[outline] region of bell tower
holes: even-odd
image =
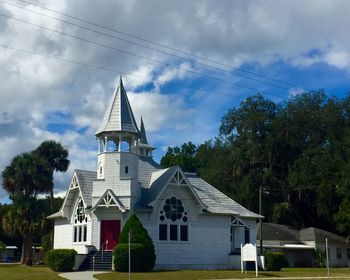
[[[97,170],[97,180],[94,181],[93,188],[93,196],[97,197],[102,195],[108,189],[113,190],[114,194],[119,197],[127,208],[131,205],[131,201],[139,197],[141,191],[138,182],[138,162],[137,145],[141,136],[140,132],[138,128],[123,84],[121,76],[101,124],[95,135],[98,141]]]

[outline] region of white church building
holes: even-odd
[[[62,205],[59,211],[47,218],[54,219],[54,248],[71,248],[78,252],[77,267],[88,256],[95,255],[102,251],[111,251],[117,245],[120,232],[131,214],[135,213],[153,240],[156,254],[156,269],[217,269],[240,268],[240,244],[256,243],[256,225],[261,216],[248,210],[193,173],[186,173],[178,166],[163,168],[152,159],[152,152],[155,148],[148,143],[142,118],[139,128],[136,122],[121,77],[96,135],[98,141],[97,164],[96,170],[75,170]]]

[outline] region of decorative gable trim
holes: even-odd
[[[98,207],[103,207],[107,208],[112,207],[117,207],[122,213],[126,212],[126,208],[124,207],[120,201],[115,195],[113,191],[109,189],[107,189],[103,195],[102,195],[93,208],[91,208],[91,212],[95,211]]]
[[[59,211],[60,212],[61,212],[64,217],[68,218],[65,214],[64,207],[65,209],[66,204],[71,192],[73,192],[77,190],[79,191],[79,194],[84,204],[85,209],[87,206],[87,205],[82,194],[78,177],[76,173],[76,171],[74,171],[71,181],[71,182],[67,191],[62,205]]]
[[[248,226],[244,221],[237,217],[231,217],[231,226],[240,227],[244,227],[249,228],[249,224]]]
[[[155,204],[157,200],[159,200],[168,185],[175,185],[179,187],[188,187],[189,189],[196,199],[196,201],[200,204],[201,208],[206,210],[207,206],[203,204],[203,203],[197,194],[193,189],[193,187],[188,180],[181,168],[177,166],[169,180],[166,183],[162,188],[155,199],[148,204],[149,206],[154,207]]]

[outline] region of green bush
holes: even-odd
[[[147,231],[134,213],[125,224],[119,238],[119,243],[114,250],[114,264],[117,271],[128,271],[128,232],[131,231],[131,243],[134,244],[132,250],[136,250],[131,252],[132,264],[132,271],[146,271],[151,270],[154,266],[156,257],[153,242]],[[139,262],[139,256],[142,256],[141,260]],[[126,262],[126,268],[124,267]],[[133,259],[135,255],[135,260]]]
[[[147,260],[147,256],[148,252],[147,248],[143,245],[138,243],[130,243],[131,259],[131,271],[135,272],[146,271],[150,269]],[[128,263],[129,255],[129,245],[125,243],[121,243],[113,250],[114,264],[115,270],[122,272],[127,272],[129,267],[129,261]]]
[[[282,267],[289,267],[288,261],[285,258],[283,253],[281,252],[266,252],[265,255],[265,270],[270,271],[280,271]]]
[[[73,268],[75,264],[76,251],[72,249],[54,249],[47,252],[47,263],[50,268],[55,271],[60,272],[68,271],[72,271]]]
[[[0,256],[1,258],[1,253],[3,253],[4,252],[6,248],[6,244],[4,243],[0,240]]]

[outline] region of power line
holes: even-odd
[[[14,17],[4,14],[0,13],[0,16],[4,17],[26,24],[48,31],[52,32],[85,42],[112,50],[120,53],[137,57],[142,59],[151,61],[158,64],[184,71],[190,73],[205,77],[216,81],[223,82],[236,86],[254,91],[254,92],[258,92],[262,93],[267,94],[266,92],[258,90],[258,89],[244,85],[219,78],[206,74],[201,73],[197,71],[191,70],[181,67],[170,64],[153,59],[131,52],[120,49],[107,45],[94,41],[63,32],[36,24]],[[269,95],[281,98],[286,98],[279,95],[273,94],[269,94]]]
[[[176,52],[212,63],[230,68],[240,72],[249,74],[258,77],[264,78],[264,79],[276,82],[290,86],[299,88],[304,89],[304,87],[278,79],[255,73],[254,72],[238,68],[228,64],[210,59],[197,55],[175,48],[162,44],[125,32],[106,26],[84,19],[79,18],[65,13],[60,12],[56,10],[47,8],[47,7],[23,0],[16,0],[33,6],[38,7],[42,9],[76,20],[85,23],[107,30],[141,41],[160,47],[168,49]]]
[[[124,73],[122,74],[129,75],[135,77],[141,77],[141,76],[133,74],[132,73],[116,69],[112,69],[107,67],[100,66],[68,59],[49,55],[42,54],[32,51],[22,49],[13,47],[6,45],[0,45],[0,47],[4,49],[8,49],[27,54],[43,57],[50,59],[53,59],[58,61],[77,65],[90,67],[93,68],[119,74]],[[181,84],[177,83],[172,83],[172,85],[179,87],[187,88],[192,90],[195,91],[206,92],[212,94],[220,95],[237,98],[242,98],[242,96],[238,95],[232,95],[214,91],[210,91]],[[157,85],[161,87],[163,86],[159,85]]]
[[[8,5],[40,15],[63,23],[67,24],[89,31],[111,38],[118,40],[135,45],[140,47],[159,52],[166,55],[181,59],[185,61],[187,60],[193,63],[195,63],[211,69],[215,71],[220,71],[241,77],[247,79],[259,82],[264,84],[282,89],[289,89],[289,87],[281,86],[271,83],[267,82],[263,80],[252,77],[249,77],[242,74],[232,73],[231,71],[212,66],[204,63],[202,63],[192,59],[187,59],[181,56],[177,55],[164,51],[135,42],[119,37],[114,36],[97,30],[68,21],[64,20],[45,14],[11,3],[6,1],[0,0],[0,2],[6,3]]]

